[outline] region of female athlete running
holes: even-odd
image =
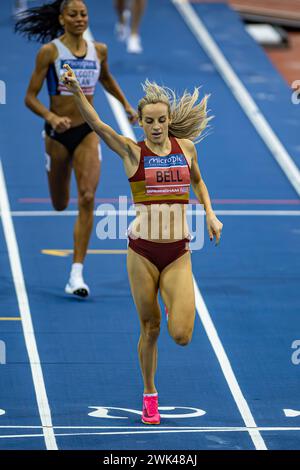
[[[157,366],[157,341],[160,330],[161,314],[157,298],[159,290],[169,313],[168,324],[169,333],[176,343],[183,346],[191,341],[195,317],[195,303],[187,222],[186,217],[186,208],[189,201],[190,183],[200,203],[204,205],[208,232],[211,240],[216,236],[216,243],[219,243],[223,225],[217,218],[213,212],[208,191],[200,173],[195,146],[192,141],[201,135],[207,124],[208,120],[206,109],[207,95],[197,104],[199,93],[197,88],[192,95],[186,93],[178,100],[173,92],[148,81],[144,85],[145,96],[140,100],[138,108],[139,122],[143,128],[146,137],[144,141],[137,143],[118,134],[101,120],[84,95],[72,69],[66,64],[61,80],[74,96],[77,105],[85,120],[113,151],[121,157],[129,180],[137,212],[137,216],[130,228],[127,264],[129,279],[134,300],[140,319],[141,332],[138,347],[139,359],[144,382],[142,421],[147,424],[159,424],[158,395],[154,380]],[[167,211],[171,217],[165,217]]]

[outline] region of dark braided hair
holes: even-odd
[[[15,32],[19,33],[25,36],[30,40],[35,40],[42,43],[49,42],[65,32],[59,21],[59,16],[72,0],[55,0],[54,2],[37,7],[30,8],[21,14],[15,25]],[[80,0],[82,1],[84,4],[84,0]]]

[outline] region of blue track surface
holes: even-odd
[[[175,407],[164,411],[161,427],[149,428],[140,423],[142,386],[136,349],[139,333],[139,323],[129,289],[124,255],[88,255],[85,266],[86,277],[93,295],[84,302],[66,297],[63,291],[72,258],[43,254],[42,250],[71,249],[74,216],[29,216],[27,211],[50,211],[41,137],[43,123],[24,107],[23,100],[38,46],[14,35],[9,20],[10,9],[5,4],[0,25],[0,43],[5,44],[0,65],[0,79],[7,83],[7,104],[0,107],[0,151],[34,329],[58,449],[256,449],[204,328],[197,315],[192,344],[185,348],[177,347],[168,336],[164,317],[159,342],[159,364],[157,379],[161,407]],[[289,215],[286,211],[297,211],[299,204],[297,194],[210,60],[169,0],[150,0],[143,24],[144,55],[127,56],[124,46],[116,42],[113,33],[115,17],[111,1],[89,0],[91,29],[95,38],[108,44],[110,68],[131,102],[135,105],[142,94],[140,84],[148,77],[179,91],[202,84],[203,93],[211,93],[210,108],[215,116],[212,134],[198,146],[200,168],[216,210],[282,210],[286,215],[257,215],[228,213],[219,216],[225,226],[220,247],[214,248],[206,235],[203,250],[193,252],[193,269],[195,278],[236,377],[265,445],[269,449],[300,449],[299,365],[292,364],[292,341],[300,339],[299,294],[300,238],[299,215]],[[194,5],[195,10],[295,162],[300,164],[299,109],[291,104],[289,88],[274,69],[263,52],[247,34],[237,15],[225,5]],[[0,410],[0,449],[46,449],[21,322],[0,320],[0,340],[6,341],[7,365],[0,365]],[[121,162],[107,147],[103,146],[104,161],[97,195],[98,201],[111,200],[130,193]],[[1,317],[20,317],[5,237],[0,227],[0,275]],[[104,120],[118,130],[118,125],[100,86],[94,104]],[[126,249],[126,240],[98,240],[94,229],[90,249]],[[120,408],[108,411],[112,418],[88,415],[100,408]],[[295,410],[295,417],[285,417],[285,409]],[[46,104],[48,99],[44,88],[41,98]],[[77,203],[71,202],[70,209],[75,211]],[[141,130],[135,129],[136,136],[141,138]],[[200,416],[188,417],[197,410]],[[75,184],[71,192],[76,199]]]

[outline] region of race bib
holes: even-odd
[[[153,156],[144,156],[144,163],[145,177],[146,195],[167,195],[188,193],[190,184],[190,174],[187,162],[183,154],[174,154],[165,157]]]
[[[97,66],[96,61],[92,60],[79,59],[73,60],[69,59],[67,60],[61,60],[60,69],[61,67],[61,76],[65,71],[64,67],[63,69],[64,64],[68,64],[73,70],[80,85],[80,86],[85,94],[90,94],[94,89],[94,84],[97,79]],[[63,84],[60,83],[61,90],[65,88]]]

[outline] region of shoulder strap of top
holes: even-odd
[[[148,156],[157,156],[157,154],[156,154],[148,147],[147,146],[145,143],[145,141],[140,141],[142,142],[138,142],[138,144],[141,148],[143,153],[144,154]]]
[[[172,136],[168,137],[170,138],[172,147],[171,149],[171,153],[179,153],[183,154],[184,153],[181,148],[176,138]]]
[[[51,41],[56,46],[59,55],[65,54],[72,55],[71,51],[57,38]]]
[[[172,143],[172,148],[171,153],[175,153],[182,154],[184,157],[189,169],[190,172],[191,170],[191,168],[189,163],[184,153],[184,152],[179,144],[177,140],[177,138],[170,136],[170,139]]]
[[[98,57],[97,54],[96,47],[94,41],[93,41],[86,39],[85,38],[87,45],[87,52],[86,56],[91,55]]]
[[[144,141],[141,141],[137,142],[137,145],[143,150],[147,149],[146,148],[145,142]]]

